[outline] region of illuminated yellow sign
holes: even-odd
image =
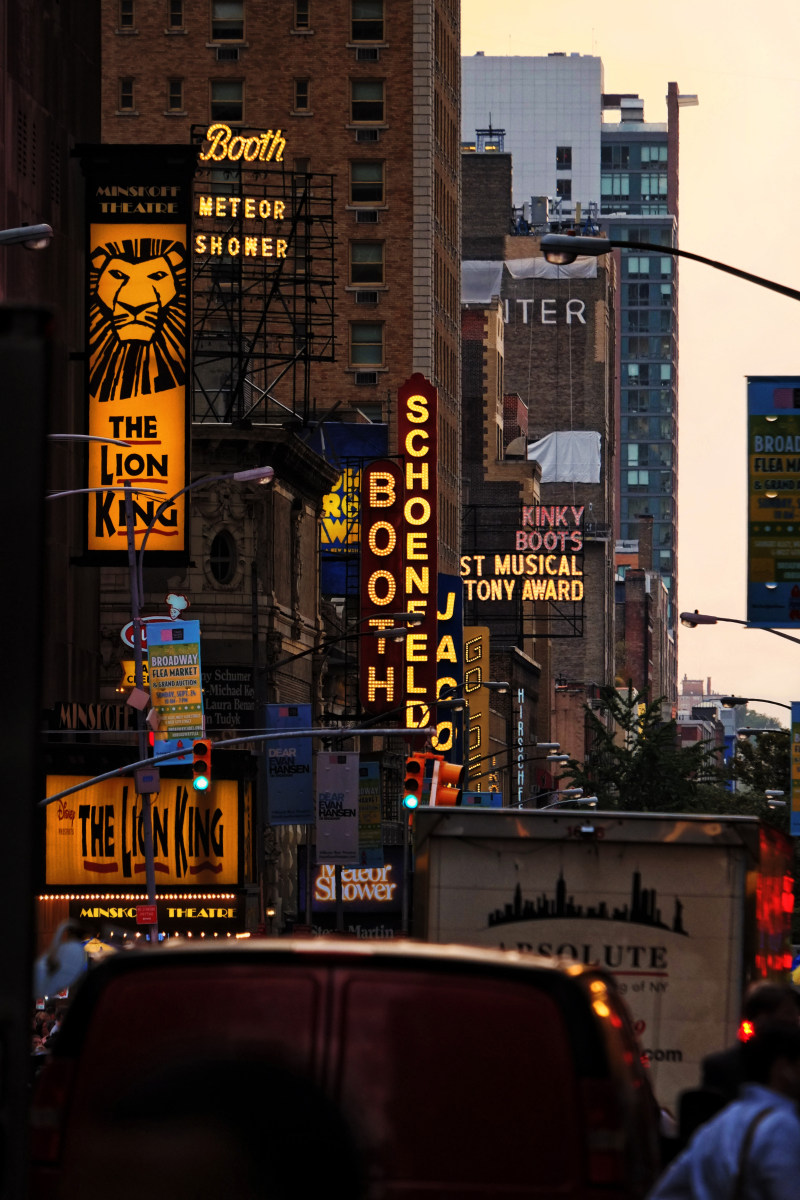
[[[208,148],[199,154],[199,160],[205,162],[236,161],[257,162],[282,161],[286,140],[282,136],[281,130],[272,130],[249,136],[238,135],[225,123],[213,123],[207,130],[205,140],[208,144]]]
[[[482,686],[486,676],[490,676],[490,630],[483,626],[464,626],[464,683],[463,694],[468,704],[469,720],[466,759],[465,763],[467,779],[480,777],[484,770],[483,760],[489,751],[490,737],[490,716],[489,709],[490,691]]]
[[[46,808],[46,884],[61,886],[116,886],[145,880],[143,809],[132,778],[118,777],[82,789]],[[238,883],[239,872],[239,823],[238,782],[218,779],[208,793],[194,792],[186,780],[161,779],[161,791],[151,802],[156,879],[157,885],[209,886]],[[88,782],[88,777],[48,776],[47,794],[55,794],[79,783]]]
[[[186,226],[181,224],[97,223],[90,225],[89,320],[89,433],[95,437],[128,441],[127,448],[100,441],[90,443],[88,487],[97,491],[90,496],[88,546],[91,551],[126,551],[127,545],[125,495],[119,490],[126,482],[139,489],[133,495],[133,521],[137,546],[161,502],[182,489],[186,481],[186,424],[187,314]],[[182,550],[184,538],[184,502],[181,496],[159,518],[148,541],[148,550]]]
[[[422,374],[415,374],[398,390],[398,446],[405,463],[405,484],[402,514],[405,561],[403,609],[421,614],[422,621],[406,639],[405,718],[407,727],[422,727],[430,717],[430,711],[437,694],[438,491],[438,391]]]

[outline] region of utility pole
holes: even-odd
[[[129,480],[125,486],[125,505],[128,555],[130,575],[130,592],[133,642],[134,646],[134,681],[136,693],[143,693],[143,628],[135,543],[135,528],[131,484]],[[139,788],[137,772],[137,794],[142,807],[145,854],[146,883],[148,903],[155,911],[156,897],[152,812],[150,794]],[[144,709],[136,706],[138,741],[138,756],[141,761],[149,756]],[[151,945],[158,945],[158,918],[148,926]]]

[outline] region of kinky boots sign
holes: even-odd
[[[46,882],[48,886],[103,887],[145,882],[143,812],[133,779],[114,778],[81,790],[47,807],[46,850]],[[236,884],[239,880],[239,849],[240,835],[238,785],[236,780],[217,780],[206,794],[193,791],[184,780],[162,778],[160,794],[151,798],[156,885],[213,886]],[[82,781],[74,776],[49,776],[47,782],[48,794],[55,794]]]

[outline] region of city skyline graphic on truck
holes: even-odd
[[[595,905],[578,905],[567,893],[567,886],[562,869],[555,886],[555,894],[551,899],[544,891],[533,900],[523,900],[521,886],[517,883],[512,902],[488,914],[488,927],[525,921],[560,919],[604,920],[628,922],[662,929],[686,936],[688,932],[683,925],[683,902],[676,896],[672,924],[662,921],[655,888],[643,888],[639,870],[632,873],[630,901],[620,907],[609,908],[607,901],[600,901]]]

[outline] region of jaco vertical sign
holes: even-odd
[[[114,554],[117,562],[127,551],[127,530],[123,484],[138,489],[133,496],[135,540],[138,546],[160,503],[182,489],[187,481],[188,439],[187,381],[190,377],[190,288],[187,251],[191,218],[191,184],[197,148],[169,146],[101,146],[84,148],[82,161],[87,183],[87,295],[89,432],[93,437],[128,442],[127,447],[101,441],[90,442],[88,488],[98,489],[89,495],[87,548],[90,553]],[[159,516],[148,542],[148,552],[185,553],[186,541],[184,498],[180,497]]]

